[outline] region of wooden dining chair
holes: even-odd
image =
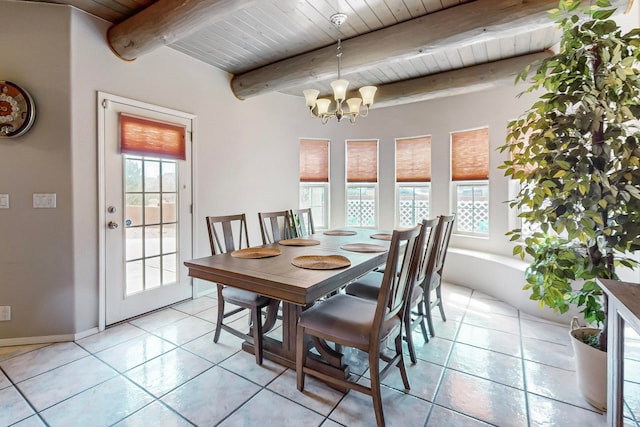
[[[438,306],[442,320],[446,322],[446,317],[443,304],[441,282],[445,260],[455,220],[455,212],[454,214],[443,216],[439,216],[439,220],[435,240],[435,244],[431,256],[431,265],[427,267],[430,274],[425,279],[422,285],[425,293],[424,299],[425,301],[427,322],[431,336],[435,336],[435,331],[431,312],[434,307]],[[435,298],[432,296],[435,292]]]
[[[407,308],[403,317],[405,334],[404,338],[407,343],[410,357],[412,363],[417,363],[417,357],[412,332],[419,324],[425,343],[429,341],[429,337],[426,326],[426,307],[424,298],[425,294],[422,285],[428,275],[428,266],[431,254],[434,247],[438,218],[422,220],[420,235],[418,241],[419,249],[418,260],[414,266],[412,287]],[[345,293],[371,300],[377,300],[382,283],[383,273],[387,269],[383,268],[367,274],[352,282],[345,289]]]
[[[415,254],[419,252],[416,243],[420,234],[420,225],[413,228],[394,231],[390,245],[385,271],[377,300],[373,301],[345,294],[337,294],[309,308],[301,313],[297,326],[296,349],[296,365],[297,387],[300,391],[304,390],[305,375],[311,375],[337,387],[353,389],[371,396],[378,426],[385,424],[381,396],[381,380],[393,366],[399,367],[405,390],[410,388],[403,356],[402,345],[403,310],[405,310],[412,279],[411,274],[412,264],[418,262]],[[310,338],[312,338],[318,352],[332,354],[332,349],[326,342],[334,343],[337,348],[352,347],[368,353],[370,380],[370,388],[349,378],[344,379],[325,374],[321,368],[308,363]],[[392,356],[384,353],[387,342],[395,342],[395,351]],[[380,358],[387,363],[380,370]]]
[[[258,214],[263,244],[268,244],[278,242],[278,241],[298,237],[291,218],[291,213],[288,209],[284,211],[260,212]]]
[[[291,216],[292,222],[296,230],[297,237],[304,237],[309,236],[315,233],[315,229],[312,214],[311,208],[302,208],[298,209],[291,209]]]
[[[240,289],[217,284],[218,305],[217,312],[217,323],[213,341],[217,344],[222,329],[236,336],[253,343],[257,365],[261,365],[263,360],[262,336],[272,328],[277,318],[267,310],[267,317],[263,325],[262,316],[262,309],[274,304],[273,300],[258,294]],[[212,255],[215,255],[249,247],[248,233],[245,214],[223,216],[207,216],[206,219]],[[225,319],[246,309],[250,311],[250,329],[248,335],[224,323]],[[239,307],[231,311],[225,313],[225,303],[229,303]]]

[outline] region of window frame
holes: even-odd
[[[450,206],[451,212],[456,212],[456,220],[454,225],[453,234],[460,235],[484,238],[488,238],[490,234],[491,220],[491,202],[490,179],[491,164],[490,161],[490,139],[489,126],[482,126],[480,127],[450,132],[450,140],[449,144],[450,154]],[[454,170],[453,166],[454,162],[454,135],[474,132],[487,130],[487,169],[487,179],[467,179],[453,180]],[[462,222],[463,215],[459,212],[458,188],[463,186],[481,186],[486,187],[487,197],[487,224],[486,231],[475,231],[475,220],[472,220],[472,231],[465,231],[460,229]],[[472,203],[472,213],[475,209],[475,202]],[[471,196],[475,198],[475,188]]]
[[[366,228],[370,228],[374,229],[378,227],[379,221],[379,211],[380,207],[379,198],[379,167],[380,155],[379,157],[380,140],[371,138],[372,139],[353,139],[345,140],[345,209],[345,224],[351,227]],[[348,154],[350,142],[375,142],[375,151],[376,155],[375,168],[376,181],[374,182],[349,181],[349,158]],[[373,221],[373,225],[369,226],[357,225],[349,225],[349,190],[356,188],[373,188],[374,198]]]
[[[310,181],[312,180],[301,180],[299,173],[299,187],[298,202],[299,208],[309,208],[313,209],[318,207],[311,204],[307,205],[302,203],[303,197],[303,191],[307,191],[311,192],[313,188],[322,188],[324,193],[324,203],[320,208],[323,213],[324,223],[314,214],[314,225],[317,230],[324,230],[329,228],[330,222],[330,185],[331,163],[330,165],[331,140],[326,138],[299,138],[299,153],[301,153],[303,142],[315,141],[319,142],[326,143],[326,163],[327,175],[326,180]],[[302,165],[299,163],[299,172],[301,171]]]
[[[428,211],[425,219],[428,219],[431,214],[432,201],[431,197],[432,193],[431,189],[432,167],[431,161],[432,139],[431,135],[418,135],[418,136],[395,138],[394,163],[394,168],[395,176],[394,181],[395,185],[394,189],[395,195],[395,221],[396,227],[404,227],[401,222],[402,218],[400,202],[401,189],[407,187],[412,187],[415,200],[415,190],[419,188],[423,188],[427,189],[428,193],[427,207]],[[423,172],[426,176],[424,181],[398,181],[398,142],[410,140],[423,140],[428,138],[428,147],[429,155],[427,171]],[[415,218],[415,202],[412,206],[412,214]],[[416,223],[422,221],[416,219]]]

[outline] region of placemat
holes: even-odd
[[[353,243],[351,244],[343,244],[340,248],[345,250],[357,252],[381,252],[388,251],[388,248],[384,246],[376,244],[362,243]]]
[[[389,241],[392,240],[392,234],[388,233],[378,233],[370,236],[370,238],[374,239],[383,240]]]
[[[319,245],[320,241],[319,240],[303,238],[296,238],[292,239],[287,239],[279,241],[279,244],[287,246],[308,246]]]
[[[242,249],[231,252],[231,257],[250,259],[254,259],[270,257],[276,256],[281,254],[281,250],[277,248],[245,248],[247,249]]]
[[[349,230],[329,230],[322,233],[326,235],[341,236],[355,235],[358,233],[357,232]]]
[[[352,265],[349,259],[340,255],[305,255],[293,258],[291,262],[293,265],[301,268],[310,269],[323,270],[344,268]]]

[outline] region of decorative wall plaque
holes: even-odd
[[[35,104],[32,97],[26,90],[14,83],[7,81],[0,81],[0,137],[7,138],[15,137],[23,135],[30,129],[34,122],[35,118]]]

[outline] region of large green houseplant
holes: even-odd
[[[528,269],[526,289],[531,290],[531,298],[560,312],[565,312],[575,303],[588,321],[602,326],[599,347],[606,351],[606,312],[596,278],[617,278],[616,268],[622,265],[633,268],[637,263],[628,256],[640,247],[640,74],[640,29],[635,29],[625,34],[611,17],[616,10],[608,0],[599,0],[587,6],[578,1],[560,0],[558,9],[551,11],[561,30],[560,52],[525,70],[517,77],[517,81],[531,79],[531,85],[525,92],[542,93],[532,107],[519,118],[509,123],[507,142],[500,150],[509,152],[510,158],[500,167],[520,182],[520,190],[509,206],[517,209],[527,232],[520,228],[508,232],[515,244],[514,253],[524,258],[527,253],[533,260]],[[572,289],[572,283],[582,284],[579,289]]]

